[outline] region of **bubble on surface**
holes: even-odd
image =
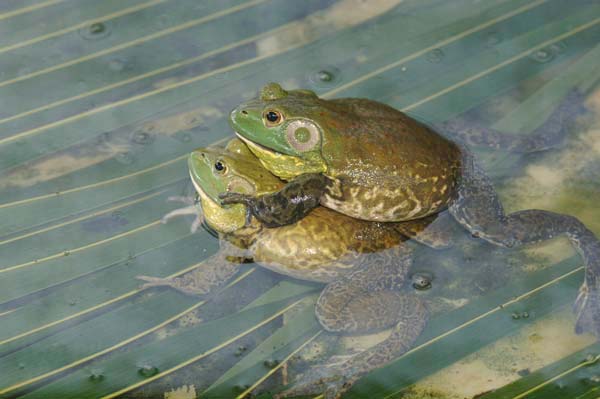
[[[123,164],[128,165],[133,163],[134,161],[134,155],[129,152],[122,152],[115,155],[115,160],[120,163]]]
[[[445,55],[442,49],[436,48],[427,53],[427,57],[426,55],[427,60],[433,63],[438,63],[442,61],[445,56]]]
[[[154,140],[154,135],[146,131],[141,130],[137,130],[132,133],[131,140],[132,141],[137,144],[142,144],[142,145],[150,143]]]
[[[157,367],[151,364],[148,363],[144,363],[138,366],[138,374],[146,378],[148,378],[158,374],[159,371]]]
[[[420,272],[411,276],[412,287],[418,290],[426,290],[430,289],[432,285],[433,277],[430,273]]]
[[[500,34],[496,32],[490,32],[486,35],[485,42],[487,47],[492,47],[502,42],[502,38]]]
[[[94,22],[87,26],[80,28],[78,32],[80,36],[84,39],[89,40],[98,40],[107,37],[111,31],[110,27],[110,23],[106,22]]]
[[[341,78],[341,73],[339,69],[333,66],[326,66],[316,70],[312,72],[308,75],[308,80],[313,87],[318,88],[327,88],[335,85],[340,82]]]
[[[530,58],[540,63],[544,63],[552,61],[554,58],[554,52],[549,48],[543,48],[535,51],[531,53]]]

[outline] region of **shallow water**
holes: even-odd
[[[203,229],[190,234],[191,215],[160,223],[161,216],[180,206],[167,198],[192,194],[186,163],[187,154],[196,147],[225,142],[233,136],[226,119],[231,108],[255,95],[263,84],[275,80],[287,88],[306,87],[325,97],[365,97],[384,102],[429,123],[438,124],[457,116],[516,135],[528,135],[541,124],[573,87],[583,92],[586,111],[569,123],[562,144],[546,151],[524,154],[476,146],[471,149],[493,180],[507,211],[536,208],[574,215],[600,235],[600,107],[599,70],[600,5],[590,1],[463,0],[295,1],[287,0],[155,1],[11,0],[0,5],[0,397],[57,398],[155,398],[234,397],[248,393],[265,398],[329,355],[361,350],[385,338],[387,333],[337,338],[321,329],[313,314],[314,302],[322,286],[282,277],[249,263],[219,295],[209,300],[162,288],[140,290],[139,274],[163,277],[184,273],[217,252],[218,240]],[[595,398],[599,396],[598,345],[591,334],[575,335],[571,306],[583,277],[582,262],[565,238],[518,250],[494,248],[457,227],[452,248],[436,251],[412,242],[416,253],[410,275],[432,278],[431,289],[410,291],[426,302],[432,317],[411,350],[389,365],[362,378],[344,398]]]

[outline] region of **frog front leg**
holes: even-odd
[[[585,278],[575,304],[575,310],[577,315],[576,332],[592,332],[600,337],[600,242],[592,232],[580,221],[575,217],[543,210],[532,209],[519,211],[506,215],[490,180],[480,168],[475,164],[469,154],[464,163],[462,179],[457,192],[457,196],[449,208],[450,212],[458,222],[474,235],[496,245],[507,247],[516,247],[548,240],[561,235],[565,235],[582,256],[585,267]]]
[[[376,254],[365,255],[362,266],[328,285],[320,295],[315,310],[317,318],[325,330],[338,334],[355,333],[369,333],[388,328],[393,328],[390,336],[380,343],[355,355],[330,358],[327,363],[312,368],[302,375],[292,388],[277,395],[278,398],[304,395],[323,394],[326,399],[338,398],[360,378],[375,368],[379,368],[410,349],[424,328],[428,318],[425,306],[414,293],[401,291],[411,263],[412,254],[405,248],[400,247]]]
[[[248,212],[267,227],[277,227],[294,223],[306,216],[310,211],[319,206],[320,199],[326,189],[328,179],[323,174],[303,174],[287,183],[281,190],[271,193],[259,196],[255,196],[233,192],[221,193],[219,196],[223,205],[240,203],[246,205]]]
[[[160,278],[140,275],[135,278],[147,282],[139,288],[144,289],[154,287],[166,286],[189,295],[206,295],[212,292],[216,288],[222,286],[236,274],[239,270],[239,265],[246,259],[245,252],[238,249],[232,245],[222,241],[219,252],[197,265],[195,268],[180,276],[168,278]]]

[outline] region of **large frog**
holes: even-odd
[[[280,191],[260,196],[226,192],[220,196],[224,204],[243,203],[258,218],[270,226],[278,226],[297,221],[319,204],[356,218],[388,222],[415,219],[447,210],[451,216],[473,235],[500,246],[515,247],[547,240],[565,234],[581,254],[586,267],[585,277],[575,308],[577,315],[576,332],[588,331],[600,335],[599,279],[600,275],[600,241],[575,217],[542,210],[523,210],[509,214],[505,213],[491,181],[477,164],[465,146],[459,145],[405,114],[386,105],[366,99],[321,99],[315,93],[305,90],[287,90],[272,82],[263,88],[258,98],[242,104],[231,112],[230,121],[235,131],[268,170],[289,182]],[[529,151],[545,148],[548,140],[561,131],[574,110],[582,108],[574,102],[581,99],[580,93],[572,92],[540,128],[535,140],[527,141],[523,147]],[[490,143],[502,144],[496,131]],[[439,224],[434,222],[428,229],[437,229]]]
[[[293,392],[319,392],[325,388],[329,397],[336,397],[351,386],[354,381],[372,369],[381,366],[409,349],[424,327],[427,319],[427,311],[420,299],[406,287],[406,278],[411,262],[411,249],[402,243],[406,238],[400,231],[409,233],[423,231],[423,221],[401,223],[381,223],[358,220],[323,207],[316,208],[308,215],[294,224],[275,228],[267,228],[257,219],[248,215],[245,205],[222,206],[218,200],[218,194],[225,191],[259,195],[275,191],[283,187],[284,183],[265,169],[243,143],[235,139],[225,148],[202,148],[195,151],[189,157],[190,176],[199,196],[204,222],[219,234],[220,250],[194,271],[180,277],[165,279],[143,276],[138,277],[148,282],[143,287],[169,286],[189,294],[204,295],[224,283],[237,273],[241,261],[249,259],[264,267],[284,275],[327,284],[317,300],[315,311],[317,318],[325,330],[336,333],[364,333],[392,327],[392,333],[385,341],[340,363],[330,363],[308,371]]]

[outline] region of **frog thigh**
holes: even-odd
[[[452,245],[453,229],[455,222],[452,217],[448,212],[444,211],[445,212],[419,219],[396,223],[395,222],[394,229],[404,236],[419,243],[434,249],[441,249],[450,247]]]
[[[323,327],[330,332],[367,332],[380,330],[392,326],[398,319],[398,308],[402,304],[394,303],[395,297],[390,291],[397,290],[403,285],[412,261],[412,252],[407,246],[397,246],[380,252],[360,255],[360,265],[340,278],[328,284],[319,297],[315,309],[316,315]]]
[[[584,281],[574,307],[577,314],[576,332],[588,331],[600,336],[600,240],[575,217],[543,210],[532,209],[519,211],[506,215],[490,180],[485,174],[467,154],[461,181],[456,198],[449,207],[450,212],[459,223],[474,235],[496,245],[507,247],[514,247],[541,242],[564,234],[582,256],[586,270]]]
[[[395,313],[395,323],[389,336],[383,341],[357,354],[346,356],[333,356],[325,363],[311,368],[298,379],[291,388],[279,394],[275,398],[303,396],[322,394],[328,399],[340,398],[343,393],[350,389],[353,384],[363,376],[375,369],[383,366],[409,350],[424,328],[428,318],[427,310],[421,300],[414,294],[388,290],[382,290],[357,297],[349,302],[348,306],[356,311],[360,309],[365,310],[373,315],[381,315],[382,309],[392,308]],[[340,362],[339,358],[345,359]]]

